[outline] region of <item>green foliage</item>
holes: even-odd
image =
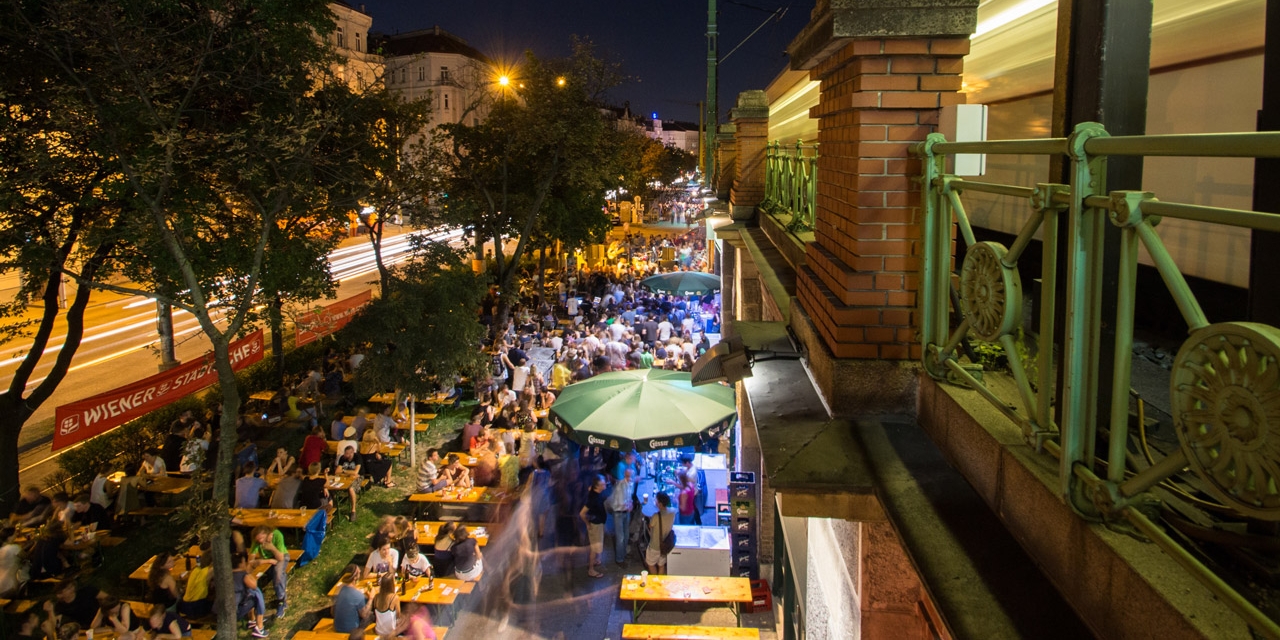
[[[356,371],[354,382],[357,391],[362,394],[396,390],[422,395],[434,393],[436,381],[461,374],[471,375],[478,371],[482,361],[479,349],[486,330],[478,321],[477,308],[485,290],[484,283],[466,267],[460,254],[443,244],[427,243],[415,248],[416,260],[395,272],[391,287],[353,319],[344,334],[344,339],[370,344],[368,356]]]

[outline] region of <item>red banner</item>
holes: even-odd
[[[218,380],[211,352],[205,356],[148,378],[84,400],[57,407],[55,414],[56,429],[53,437],[52,450],[57,450],[87,440],[210,385]],[[233,370],[238,371],[264,358],[264,332],[260,330],[228,345]]]
[[[296,335],[295,346],[302,346],[317,339],[333,333],[345,326],[361,308],[371,301],[372,295],[370,289],[361,293],[328,306],[320,310],[308,313],[298,318],[295,323],[296,329]]]

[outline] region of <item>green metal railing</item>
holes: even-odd
[[[791,228],[798,230],[810,230],[814,228],[816,209],[818,144],[805,145],[802,141],[797,141],[794,147],[783,147],[779,142],[775,141],[768,144],[766,151],[765,197],[763,205],[767,210],[773,209],[789,214],[792,218]]]
[[[1280,215],[1160,201],[1150,192],[1106,190],[1107,158],[1122,156],[1280,157],[1280,133],[1256,133],[1111,137],[1098,123],[1083,123],[1067,138],[954,143],[935,133],[915,149],[923,161],[924,208],[921,316],[924,365],[931,376],[964,381],[1020,426],[1029,444],[1058,458],[1060,495],[1086,517],[1126,520],[1165,549],[1262,634],[1280,639],[1280,628],[1175,542],[1136,508],[1156,499],[1148,491],[1189,467],[1225,508],[1251,518],[1280,521],[1280,338],[1280,329],[1247,321],[1210,323],[1155,229],[1161,218],[1174,218],[1280,232]],[[1172,366],[1171,410],[1181,447],[1142,469],[1128,449],[1132,344],[1139,246],[1146,249],[1191,331]],[[946,174],[946,156],[960,153],[1058,155],[1070,163],[1070,183],[1030,187],[980,182]],[[972,191],[1028,200],[1030,214],[1010,247],[976,240],[960,195]],[[1042,242],[1039,348],[1035,361],[1038,377],[1032,384],[1014,338],[1023,321],[1018,259],[1039,232]],[[1012,404],[985,386],[959,360],[958,347],[969,336],[1003,346],[1019,395]],[[1121,229],[1116,318],[1101,317],[1104,230],[1108,223]],[[1103,326],[1113,321],[1115,329],[1113,384],[1108,389],[1098,386]],[[1055,291],[1065,286],[1061,389],[1055,387]],[[1096,415],[1102,393],[1111,395],[1107,451],[1094,454],[1099,427]],[[967,250],[957,278],[953,271],[952,237],[956,229]],[[1065,216],[1065,273],[1058,273],[1059,217]]]

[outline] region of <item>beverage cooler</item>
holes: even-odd
[[[673,529],[676,536],[676,545],[667,558],[667,570],[670,575],[717,576],[726,577],[730,575],[731,561],[730,541],[727,527],[675,525]]]

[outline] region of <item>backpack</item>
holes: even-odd
[[[676,543],[676,539],[673,527],[663,538],[660,543],[660,553],[665,556],[669,554],[674,548]],[[661,517],[663,510],[659,509],[658,515],[659,523],[659,532],[661,532],[662,526],[662,519]]]

